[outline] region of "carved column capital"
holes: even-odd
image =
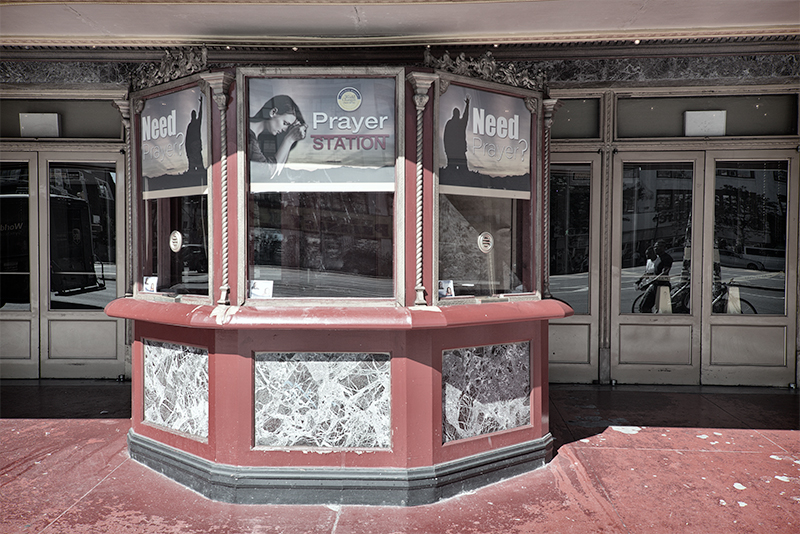
[[[407,75],[407,79],[411,84],[415,91],[413,98],[417,110],[423,110],[429,101],[428,92],[431,87],[438,77],[436,74],[430,73],[412,72]]]
[[[554,113],[563,105],[563,102],[556,99],[544,99],[543,101],[545,128],[550,129],[552,125]]]
[[[212,97],[220,110],[221,112],[228,108],[228,93],[234,78],[233,74],[226,72],[206,72],[200,74],[201,79],[212,89]]]

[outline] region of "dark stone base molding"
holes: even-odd
[[[325,467],[303,468],[248,466],[234,466],[217,464],[136,434],[131,430],[128,435],[128,447],[131,458],[213,500],[242,504],[321,504],[411,506],[428,504],[542,467],[552,456],[552,436],[548,434],[536,440],[429,467],[407,469],[389,468],[335,468]]]

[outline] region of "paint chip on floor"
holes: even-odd
[[[643,428],[636,426],[611,426],[610,428],[615,431],[630,435],[638,434],[638,432]]]

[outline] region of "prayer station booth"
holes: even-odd
[[[548,319],[567,317],[573,310],[547,294],[547,183],[549,128],[556,101],[549,98],[543,80],[523,72],[498,72],[485,62],[446,57],[426,61],[431,68],[248,68],[195,74],[136,91],[130,99],[132,199],[133,284],[129,295],[106,306],[107,315],[132,320],[132,427],[129,434],[130,457],[213,499],[237,503],[424,505],[546,464],[553,451],[548,425]]]

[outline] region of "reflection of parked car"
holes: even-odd
[[[773,249],[757,247],[745,247],[742,257],[755,262],[761,265],[763,269],[770,271],[782,271],[786,269],[785,249]]]
[[[741,254],[727,250],[719,250],[720,260],[720,264],[725,267],[744,268],[751,270],[765,270],[764,264],[751,258],[749,258]]]
[[[204,245],[198,244],[184,244],[181,250],[183,265],[189,269],[190,271],[202,273],[206,272],[208,268],[208,260]]]

